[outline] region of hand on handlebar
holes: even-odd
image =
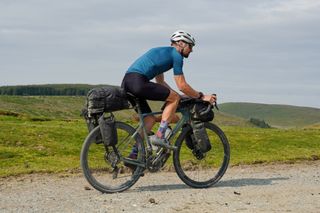
[[[210,104],[214,104],[216,102],[217,98],[215,94],[211,94],[213,95],[204,95],[202,98],[203,101],[206,101],[212,103]]]

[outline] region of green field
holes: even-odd
[[[21,174],[39,172],[62,172],[79,171],[79,156],[82,143],[87,133],[86,126],[82,120],[78,120],[64,121],[60,120],[46,121],[33,121],[22,118],[2,115],[0,118],[0,176],[4,176]],[[230,142],[231,148],[231,165],[248,164],[252,164],[266,162],[294,162],[298,160],[315,160],[320,158],[320,129],[293,129],[289,130],[277,129],[262,129],[251,127],[222,126]]]
[[[30,173],[53,172],[66,172],[79,171],[79,157],[82,144],[87,133],[86,125],[79,115],[84,102],[85,97],[42,97],[0,96],[0,177]],[[257,128],[250,124],[247,120],[221,113],[217,113],[214,122],[220,126],[225,132],[230,142],[231,148],[231,165],[264,163],[279,162],[293,162],[301,160],[316,160],[320,158],[320,130],[319,122],[302,128],[280,129],[273,128],[267,129]],[[124,121],[130,121],[133,113],[131,109],[117,113],[117,119]],[[152,108],[159,108],[160,104],[152,102]]]
[[[293,127],[303,127],[314,124],[320,122],[320,109],[316,108],[306,107],[302,107],[286,105],[267,104],[245,103],[226,103],[221,105],[221,111],[236,116],[240,117],[244,119],[256,118],[264,120],[269,124],[276,127],[292,128]]]

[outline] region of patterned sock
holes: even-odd
[[[138,149],[135,144],[132,148],[130,155],[133,154],[135,155],[138,154]]]
[[[156,134],[157,137],[163,139],[165,135],[165,132],[168,127],[168,122],[164,121],[161,121],[159,128]]]

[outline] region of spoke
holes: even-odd
[[[128,132],[128,136],[125,136],[127,137],[123,139],[120,143],[118,141],[118,145],[117,148],[118,150],[120,146],[127,140],[129,140],[127,139],[131,137],[131,138],[132,139],[128,141],[130,142],[126,144],[130,144],[130,143],[133,139],[133,137],[132,137],[131,136]],[[126,149],[128,145],[125,147]]]

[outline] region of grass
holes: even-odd
[[[31,173],[51,172],[55,173],[73,170],[79,170],[79,155],[83,141],[87,134],[86,126],[83,120],[45,120],[32,120],[26,117],[11,115],[0,115],[0,177]],[[279,162],[294,162],[298,160],[314,160],[320,158],[320,128],[300,129],[261,129],[248,126],[244,127],[234,126],[222,126],[229,140],[231,148],[231,165]],[[171,159],[167,164],[172,163]],[[187,153],[185,158],[188,158]]]
[[[0,126],[1,130],[0,135],[0,176],[14,175],[23,173],[44,172],[58,172],[70,169],[78,168],[79,162],[79,153],[81,148],[81,144],[87,132],[86,128],[82,121],[78,120],[74,121],[42,121],[40,122],[21,119],[12,119],[5,120],[0,115],[1,121]]]
[[[0,96],[0,177],[30,173],[53,172],[53,173],[73,171],[79,171],[79,157],[82,144],[87,134],[87,128],[80,116],[80,112],[85,102],[85,97],[59,96]],[[320,127],[319,122],[315,122],[303,128],[289,129],[262,129],[253,127],[246,119],[233,116],[219,112],[215,114],[214,123],[218,124],[225,132],[229,140],[231,148],[231,165],[264,163],[279,162],[294,162],[300,160],[315,160],[320,158]],[[132,122],[131,117],[134,110],[123,110],[116,113],[117,119],[128,122]],[[158,110],[162,103],[158,102],[150,102],[152,110]],[[191,159],[191,154],[187,150],[184,154],[183,159]],[[172,165],[172,158],[169,159],[168,166]],[[241,112],[241,109],[236,107],[234,110]],[[305,116],[306,120],[310,120],[308,116]],[[284,117],[279,117],[281,121]],[[209,157],[208,162],[212,161]]]
[[[243,128],[239,127],[235,128],[225,127],[224,130],[230,142],[231,148],[231,161],[232,165],[261,163],[264,162],[294,162],[298,160],[314,160],[320,158],[320,131],[312,129],[289,129],[291,130],[276,129]]]
[[[244,103],[225,103],[220,106],[222,112],[230,114],[241,117],[245,119],[256,118],[266,121],[270,125],[278,127],[301,127],[311,125],[320,121],[320,108],[303,107],[284,105],[266,104]]]
[[[72,119],[80,117],[80,111],[84,105],[85,101],[85,97],[53,96],[0,96],[0,109],[2,109],[2,112],[10,112],[18,114],[21,116],[30,117],[42,117],[54,119]]]
[[[56,120],[81,119],[80,116],[81,110],[84,106],[86,98],[82,96],[10,96],[0,95],[0,115],[10,115],[18,117],[22,117],[26,118],[30,120]],[[249,122],[245,119],[229,115],[222,113],[216,112],[216,116],[219,125],[246,126],[250,126]],[[117,118],[130,120],[133,114],[134,110],[123,110],[115,113],[117,116]],[[159,111],[163,103],[164,102],[149,101],[151,108],[155,111]]]

